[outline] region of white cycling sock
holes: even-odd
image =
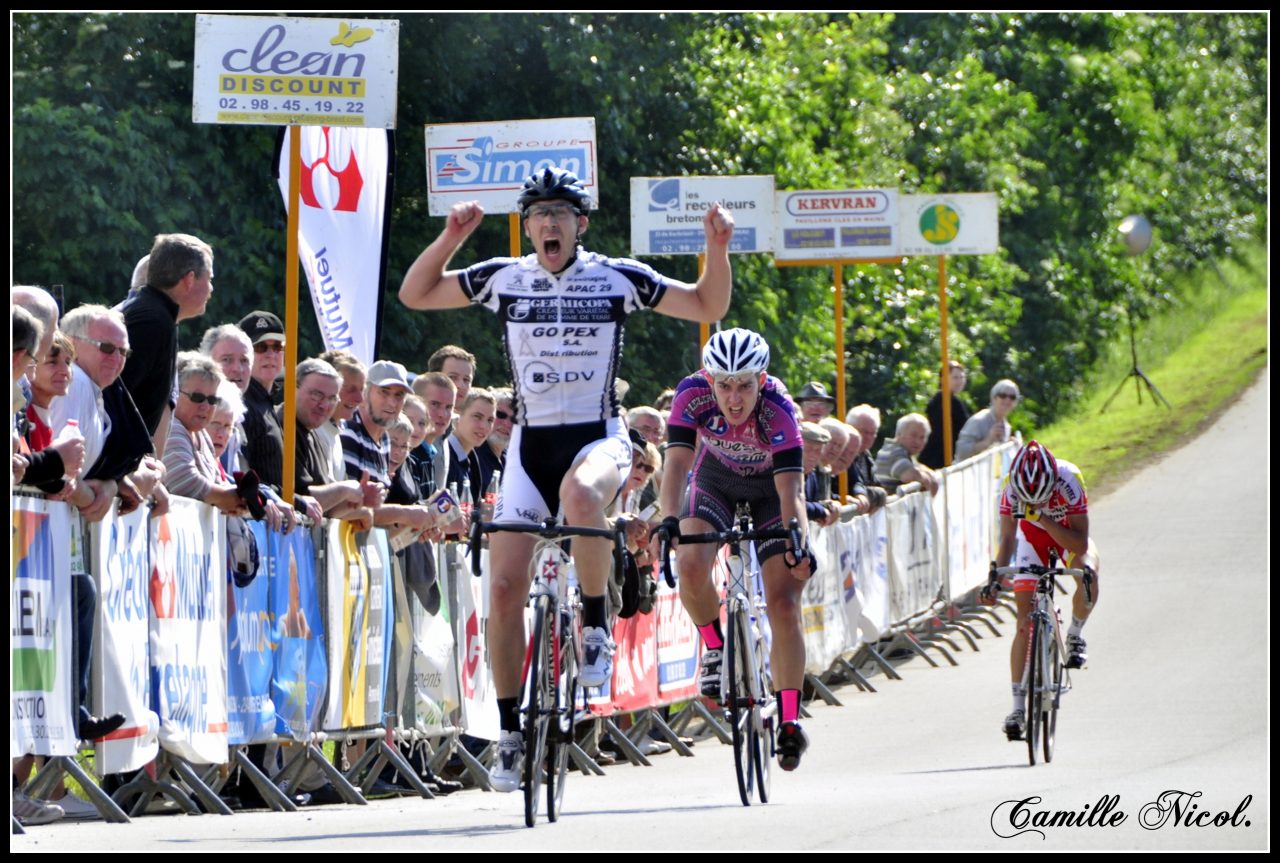
[[[1020,683],[1014,683],[1011,685],[1013,698],[1013,710],[1025,710],[1026,694],[1026,687]]]
[[[1082,628],[1085,624],[1086,620],[1081,619],[1073,615],[1071,623],[1068,630],[1068,636],[1080,637]]]

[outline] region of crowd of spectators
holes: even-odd
[[[130,293],[117,308],[84,304],[60,314],[53,297],[39,288],[19,287],[12,292],[13,396],[12,479],[73,505],[89,523],[148,504],[153,516],[166,512],[171,494],[204,501],[231,517],[262,519],[283,532],[324,517],[349,521],[358,529],[388,527],[410,591],[432,614],[441,607],[434,544],[461,529],[456,515],[442,515],[431,503],[449,489],[465,508],[481,504],[503,470],[519,403],[503,381],[477,381],[476,357],[459,345],[445,345],[429,357],[421,374],[383,358],[368,365],[347,351],[329,350],[296,365],[293,498],[285,500],[284,325],[272,310],[252,310],[236,321],[212,324],[203,332],[197,351],[179,352],[179,324],[202,316],[213,289],[213,250],[196,236],[161,234],[136,268]],[[936,494],[941,456],[941,393],[934,396],[925,412],[900,416],[893,435],[877,447],[881,410],[861,403],[842,419],[833,415],[837,404],[822,382],[808,381],[793,396],[802,422],[807,517],[821,526],[878,510],[898,487],[912,482]],[[631,522],[627,543],[645,579],[655,578],[646,536],[662,518],[658,492],[671,392],[625,411],[633,443],[632,471],[613,508]],[[991,389],[991,406],[971,415],[960,396],[967,378],[962,364],[949,367],[956,461],[1009,439],[1009,414],[1021,397],[1015,382],[1001,379]],[[112,731],[117,718],[88,713],[87,680],[94,614],[91,577],[77,572],[78,634],[80,737],[89,741]],[[23,799],[19,816],[29,824],[52,820],[77,807]],[[452,782],[432,776],[439,790],[454,790]],[[317,791],[313,800],[337,799]]]

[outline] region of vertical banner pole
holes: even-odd
[[[509,214],[509,242],[510,256],[518,258],[521,254],[520,214],[514,212]]]
[[[293,506],[295,484],[296,436],[296,371],[298,351],[299,287],[299,256],[298,245],[300,205],[300,125],[290,125],[289,130],[289,198],[286,257],[285,346],[284,378],[283,457],[282,498],[286,506]]]
[[[943,439],[943,466],[948,466],[952,463],[953,447],[952,420],[952,407],[950,387],[950,371],[948,349],[948,319],[947,294],[946,256],[941,254],[938,259],[938,277],[941,335],[941,402],[943,425],[942,433]]]
[[[705,322],[699,322],[699,358],[701,355],[701,350],[706,344],[710,336],[710,324]],[[706,263],[706,257],[705,253],[700,253],[697,259],[698,263],[697,268],[698,278],[700,279],[705,269]]]
[[[837,262],[834,266],[834,309],[836,365],[836,419],[843,422],[846,415],[846,400],[844,330],[843,262]],[[847,472],[842,472],[837,476],[839,501],[843,505],[848,491]]]

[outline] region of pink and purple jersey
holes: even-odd
[[[668,423],[670,445],[694,448],[700,437],[706,450],[734,474],[749,476],[801,470],[803,446],[798,418],[783,384],[773,376],[767,376],[752,417],[737,427],[732,426],[718,407],[711,382],[701,372],[686,378],[677,386]]]

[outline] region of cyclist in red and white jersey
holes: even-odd
[[[1064,567],[1092,569],[1091,602],[1078,576],[1072,606],[1072,619],[1066,638],[1067,653],[1066,668],[1082,668],[1087,660],[1086,644],[1080,632],[1098,600],[1099,553],[1089,534],[1087,497],[1082,474],[1074,464],[1056,459],[1048,449],[1032,439],[1014,457],[999,503],[1000,537],[996,565],[1047,565],[1049,553],[1053,549]],[[1022,682],[1027,650],[1028,624],[1037,578],[1027,575],[1014,579],[1017,631],[1011,649],[1013,710],[1004,721],[1004,730],[1009,740],[1021,740],[1025,731],[1025,688]]]
[[[402,303],[413,309],[447,309],[479,304],[500,315],[513,388],[517,424],[512,434],[494,521],[539,523],[563,509],[565,523],[581,527],[606,527],[604,513],[631,471],[632,451],[615,390],[626,316],[646,308],[678,318],[708,322],[722,318],[730,302],[732,279],[728,250],[734,227],[732,216],[717,203],[707,210],[703,223],[707,244],[707,267],[695,285],[673,280],[634,260],[610,258],[583,250],[577,242],[587,228],[591,198],[572,172],[548,167],[527,179],[517,201],[534,254],[519,258],[495,258],[462,270],[445,270],[451,258],[482,221],[484,208],[476,201],[454,204],[441,234],[412,264],[398,293]],[[522,533],[499,533],[491,538],[490,618],[487,631],[502,732],[490,780],[496,791],[514,791],[518,787],[523,756],[517,701],[526,642],[524,610],[530,586],[529,563],[536,538]],[[585,687],[601,686],[611,678],[614,646],[607,621],[606,586],[613,552],[609,540],[576,538],[572,553],[583,596],[583,662],[579,678]]]
[[[769,540],[755,544],[762,569],[772,639],[770,664],[780,716],[777,744],[779,762],[784,770],[795,770],[809,742],[797,719],[806,662],[799,600],[813,567],[803,495],[802,440],[794,408],[780,380],[766,374],[770,350],[762,337],[747,329],[733,329],[713,334],[703,351],[703,370],[682,380],[676,390],[668,425],[669,440],[661,488],[663,513],[683,512],[683,519],[670,514],[655,531],[665,531],[676,547],[681,600],[704,640],[700,687],[706,697],[719,697],[724,634],[721,627],[719,595],[710,574],[718,549],[712,544],[678,545],[678,536],[731,529],[737,502],[749,503],[755,528],[771,529],[797,519],[805,548],[789,548],[790,540]],[[680,506],[690,469],[687,500]]]

